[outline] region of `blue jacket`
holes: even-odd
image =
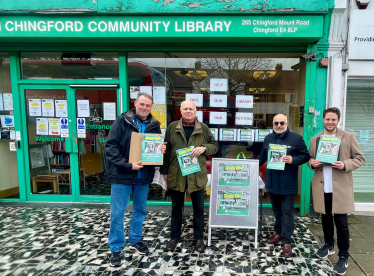
[[[109,133],[105,147],[106,159],[106,176],[108,182],[118,184],[136,184],[138,177],[138,170],[132,170],[132,164],[128,162],[130,149],[131,135],[132,132],[140,132],[134,121],[135,109],[134,109],[122,114],[115,120]],[[160,127],[160,123],[150,114],[147,119],[148,123],[144,133],[161,133]],[[150,184],[154,178],[155,166],[149,165],[143,167],[143,171],[142,184]]]
[[[308,150],[302,136],[290,131],[288,128],[279,138],[275,132],[267,135],[264,140],[264,144],[259,159],[259,165],[262,166],[267,160],[269,144],[274,144],[287,145],[287,155],[292,156],[292,164],[285,164],[285,170],[274,170],[266,169],[266,189],[272,193],[283,195],[289,195],[298,193],[298,167],[303,164],[309,161],[310,157]]]

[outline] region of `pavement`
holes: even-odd
[[[203,275],[211,276],[284,275],[332,275],[333,265],[338,260],[337,255],[330,256],[329,260],[320,261],[314,254],[323,243],[323,235],[319,217],[296,217],[292,258],[284,259],[281,255],[281,245],[269,245],[265,242],[267,237],[271,235],[274,219],[270,209],[265,209],[263,232],[258,236],[259,240],[258,249],[254,248],[254,230],[232,229],[213,229],[212,245],[202,254],[195,252],[193,244],[193,233],[192,208],[186,206],[183,229],[183,239],[174,252],[165,252],[166,244],[170,237],[170,206],[147,206],[149,214],[144,224],[143,240],[151,250],[149,256],[142,256],[131,251],[126,247],[123,252],[123,265],[117,269],[109,266],[108,236],[109,226],[109,204],[25,203],[13,203],[1,202],[0,207],[0,275],[28,276],[39,275],[54,275],[58,276],[73,275]],[[346,275],[374,275],[374,213],[355,213],[349,217],[351,240],[349,267]],[[131,205],[125,215],[125,226],[129,223],[131,216]],[[207,227],[208,215],[205,218]]]

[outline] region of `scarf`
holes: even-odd
[[[196,122],[195,118],[194,121],[190,122],[186,122],[183,118],[182,121],[183,126],[188,127],[194,127],[195,125],[195,120]]]

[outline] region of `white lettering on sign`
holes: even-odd
[[[227,124],[227,113],[225,112],[210,112],[209,117],[209,124]]]
[[[227,90],[228,85],[228,81],[227,79],[219,78],[211,78],[210,81],[210,91],[213,92],[213,91],[217,92],[226,92]]]
[[[236,107],[239,108],[253,108],[253,96],[241,95],[237,95],[236,98]]]
[[[194,102],[197,108],[198,107],[202,107],[203,105],[203,94],[190,94],[186,93],[186,100],[190,100]]]
[[[210,97],[210,107],[227,107],[227,95],[221,95],[211,94]]]
[[[235,117],[235,124],[238,125],[253,125],[253,113],[250,113],[236,112]]]

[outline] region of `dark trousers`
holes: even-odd
[[[193,216],[194,238],[197,239],[203,239],[204,231],[204,189],[190,193],[193,207]],[[185,192],[181,192],[173,190],[170,190],[172,202],[171,230],[171,238],[178,239],[181,237],[182,218],[183,212],[182,210],[184,205],[184,198]]]
[[[338,255],[346,258],[350,257],[348,252],[349,248],[349,234],[348,219],[347,214],[336,214],[332,215],[332,193],[324,193],[325,205],[325,209],[326,215],[322,214],[322,224],[324,235],[325,243],[331,246],[334,246],[334,221],[336,226],[337,234],[337,243],[339,251]]]
[[[292,240],[292,236],[294,229],[294,206],[295,194],[289,195],[282,195],[274,194],[270,192],[269,194],[275,219],[274,231],[282,238],[282,244],[291,244]]]

